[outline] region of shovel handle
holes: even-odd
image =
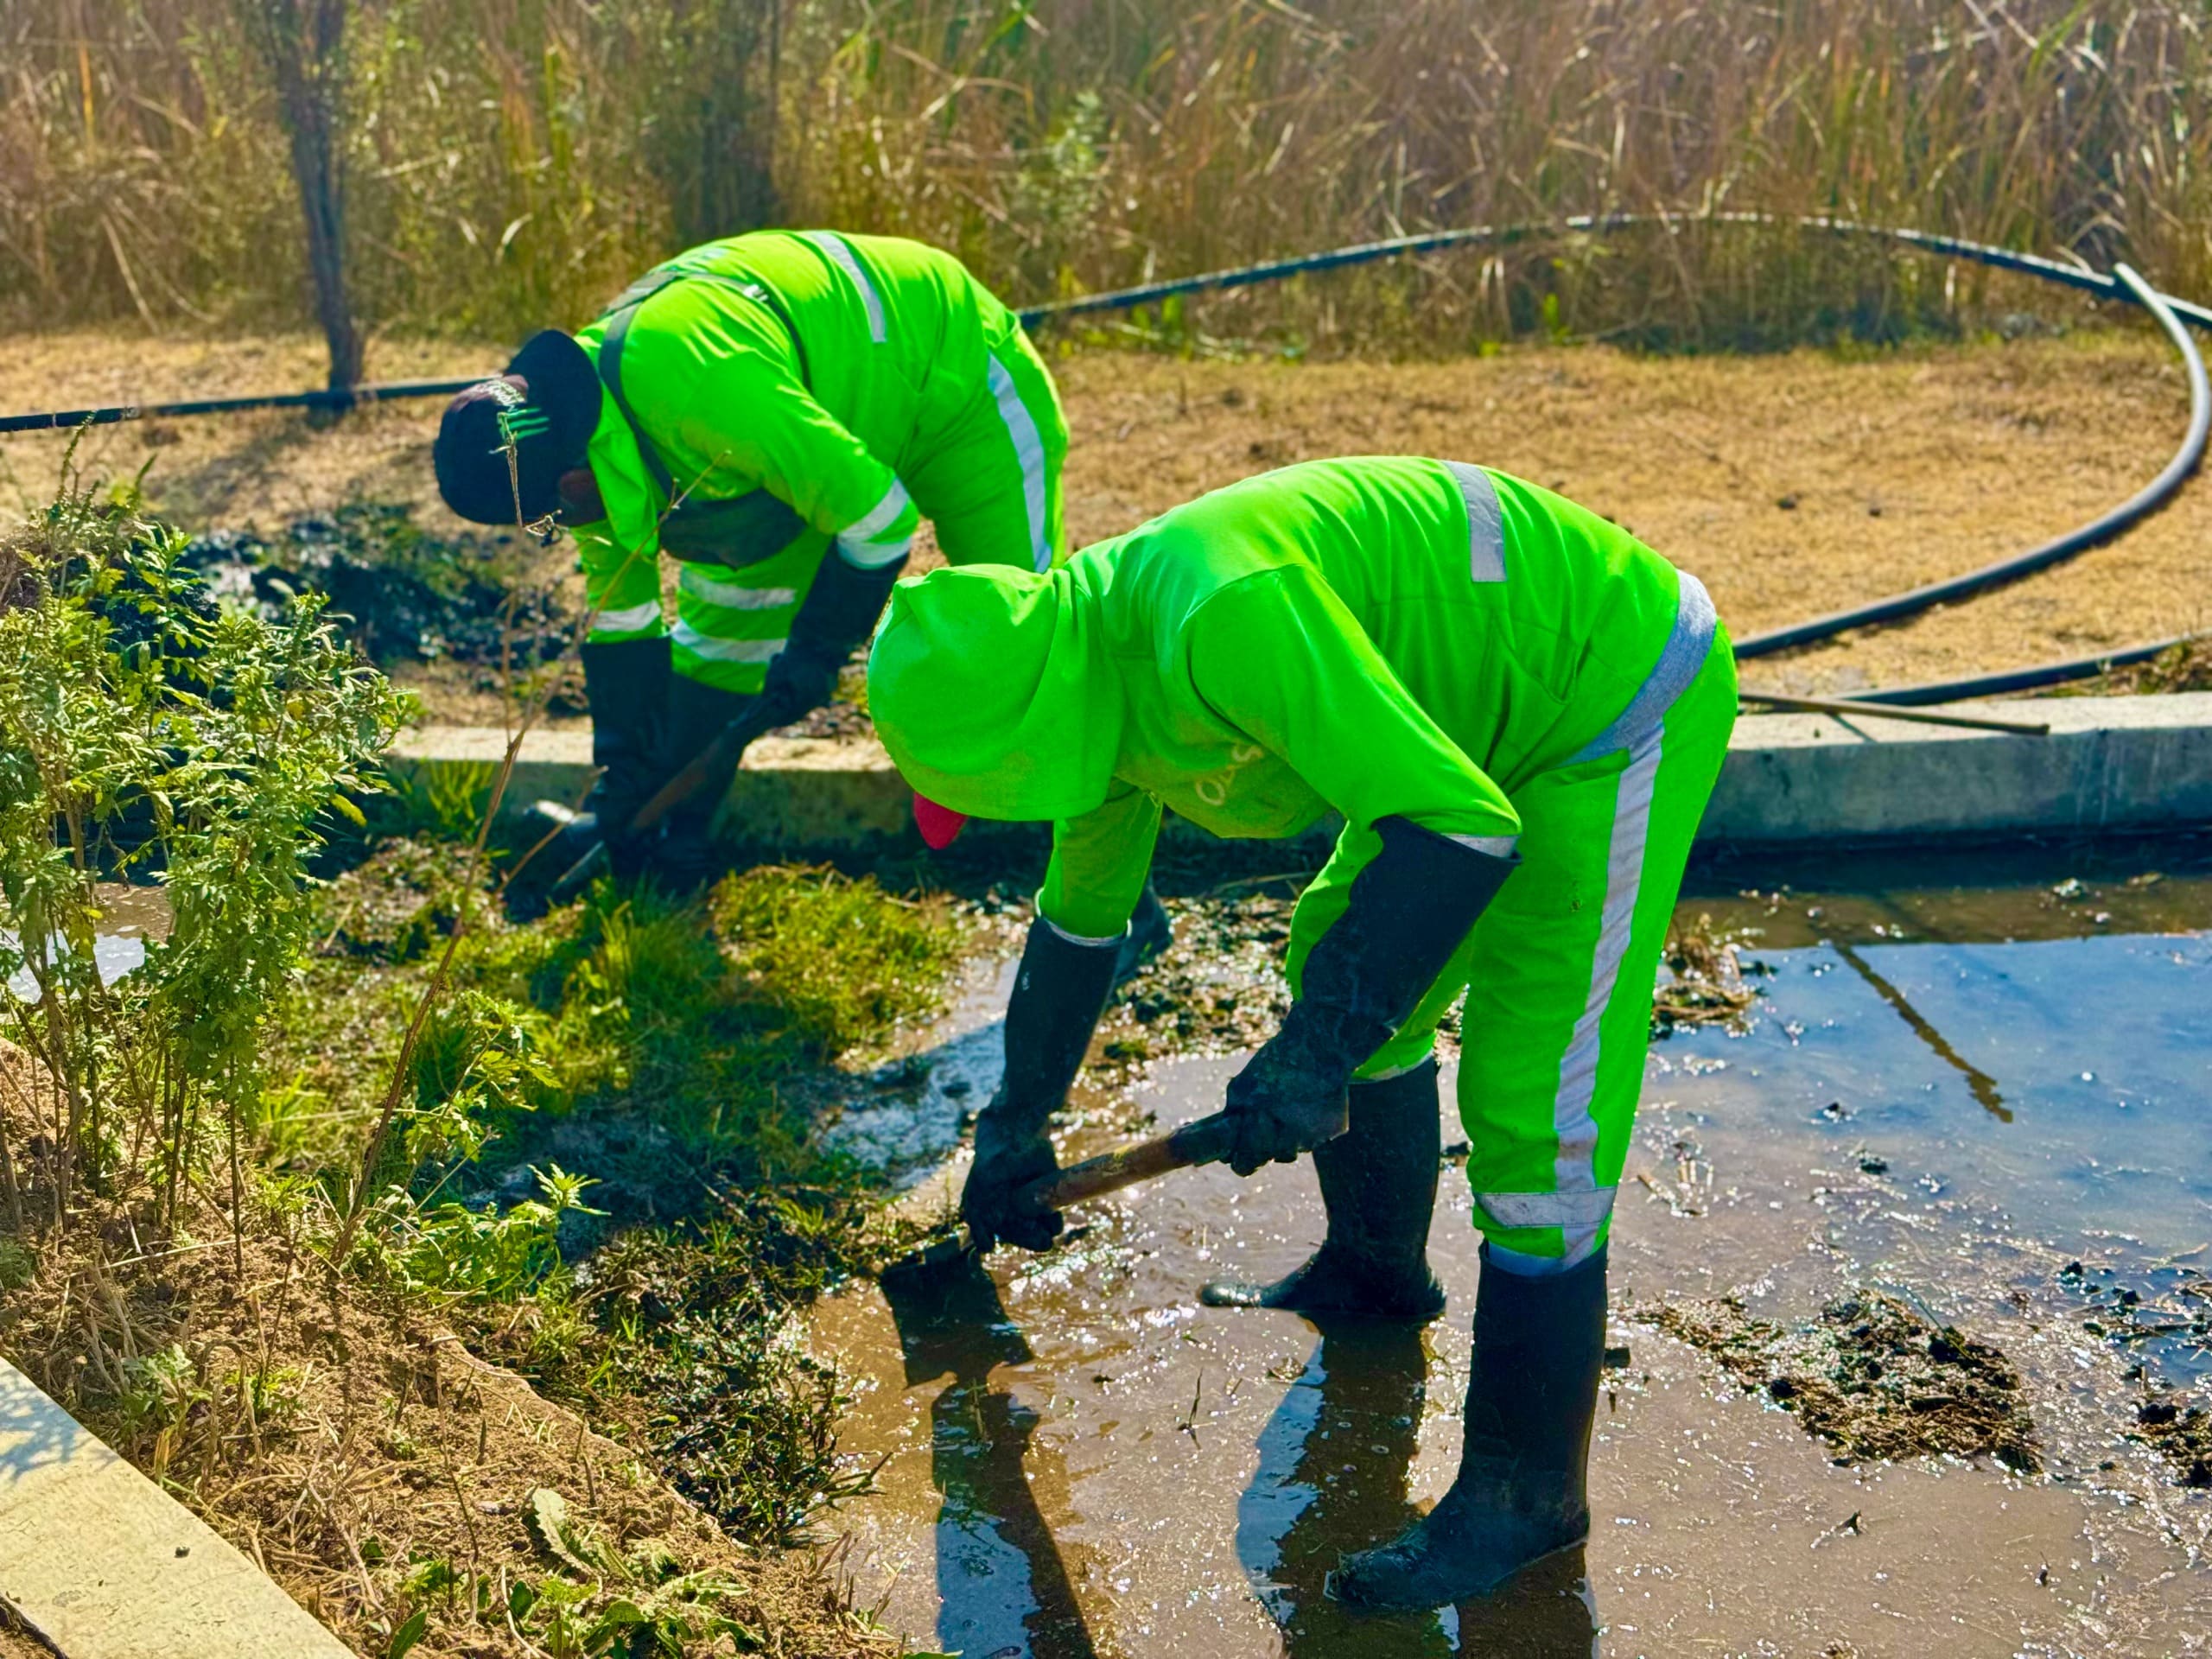
[[[1225,1160],[1232,1147],[1236,1133],[1229,1114],[1223,1112],[1202,1118],[1165,1135],[1082,1161],[1032,1185],[1021,1196],[1047,1209],[1059,1211],[1086,1199],[1099,1197],[1172,1171]]]

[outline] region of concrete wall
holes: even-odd
[[[2044,699],[1960,706],[1960,710],[2050,724],[2044,737],[1967,731],[1885,719],[1783,714],[1740,719],[1700,840],[1747,844],[1851,842],[2212,828],[2212,693],[2164,696]],[[907,791],[876,742],[769,739],[754,745],[731,790],[725,825],[747,843],[791,853],[871,852],[913,844]],[[574,802],[588,788],[591,772],[588,732],[535,733],[524,742],[507,799],[512,811],[542,796]],[[479,728],[427,728],[406,735],[394,753],[394,768],[495,767],[505,747],[502,733]],[[1170,833],[1201,835],[1185,824]]]

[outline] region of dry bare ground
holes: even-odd
[[[1056,360],[1074,433],[1066,485],[1071,531],[1080,545],[1234,479],[1300,459],[1367,452],[1424,453],[1485,461],[1554,487],[1615,518],[1707,582],[1737,636],[1980,565],[2088,518],[2129,493],[2163,464],[2185,423],[2186,390],[2170,349],[2149,333],[2091,330],[2063,337],[1902,351],[1853,360],[1811,351],[1764,357],[1639,357],[1602,347],[1542,347],[1436,363],[1238,363],[1082,352]],[[1760,665],[1746,677],[1777,690],[1847,691],[2083,655],[2212,623],[2212,488],[2196,484],[2172,508],[2120,542],[1983,600]],[[320,432],[290,412],[98,429],[81,454],[111,475],[146,471],[155,504],[188,524],[264,523],[355,499],[416,500],[437,521],[427,460],[437,403],[391,404]],[[175,340],[60,333],[16,340],[0,370],[0,410],[306,386],[317,381],[316,346],[303,337]],[[371,372],[380,378],[467,373],[497,359],[497,350],[450,343],[385,342],[375,348]],[[0,442],[0,511],[35,502],[49,486],[63,440],[42,435]]]

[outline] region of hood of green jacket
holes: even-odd
[[[1122,688],[1102,649],[1096,611],[1067,567],[1040,575],[995,565],[942,569],[897,586],[868,658],[868,703],[880,735],[906,783],[931,800],[969,816],[1006,821],[1046,821],[1076,817],[1097,808],[1106,798],[1120,746]]]

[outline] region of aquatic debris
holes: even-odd
[[[2171,1395],[2149,1399],[2137,1408],[2138,1427],[2126,1437],[2156,1449],[2176,1470],[2179,1484],[2193,1488],[2212,1488],[2212,1412],[2198,1406],[2181,1407]]]
[[[2016,1473],[2037,1473],[2042,1464],[2018,1374],[1999,1350],[1935,1323],[1903,1300],[1878,1292],[1859,1291],[1828,1302],[1815,1319],[1791,1330],[1748,1314],[1740,1298],[1646,1304],[1631,1315],[1713,1357],[1733,1378],[1798,1415],[1807,1430],[1836,1447],[1835,1462],[1846,1464],[1933,1454],[1993,1457]]]
[[[1760,992],[1745,976],[1764,975],[1766,968],[1756,963],[1747,970],[1740,962],[1739,952],[1758,930],[1716,931],[1711,914],[1704,913],[1694,927],[1671,931],[1662,952],[1663,975],[1656,990],[1651,1027],[1652,1036],[1661,1039],[1678,1029],[1717,1024],[1740,1031]]]
[[[1101,1057],[1127,1070],[1169,1055],[1223,1056],[1257,1046],[1271,1037],[1292,1000],[1282,969],[1294,900],[1255,895],[1166,899],[1174,929],[1174,943],[1133,978],[1110,1006],[1101,1027]],[[1761,992],[1750,981],[1767,971],[1760,963],[1743,964],[1738,952],[1756,931],[1717,931],[1709,914],[1694,926],[1669,936],[1663,959],[1666,973],[1656,994],[1651,1031],[1658,1037],[1685,1027],[1721,1024],[1738,1030]],[[1439,1024],[1440,1049],[1448,1055],[1456,1047],[1459,1013],[1455,1007]]]

